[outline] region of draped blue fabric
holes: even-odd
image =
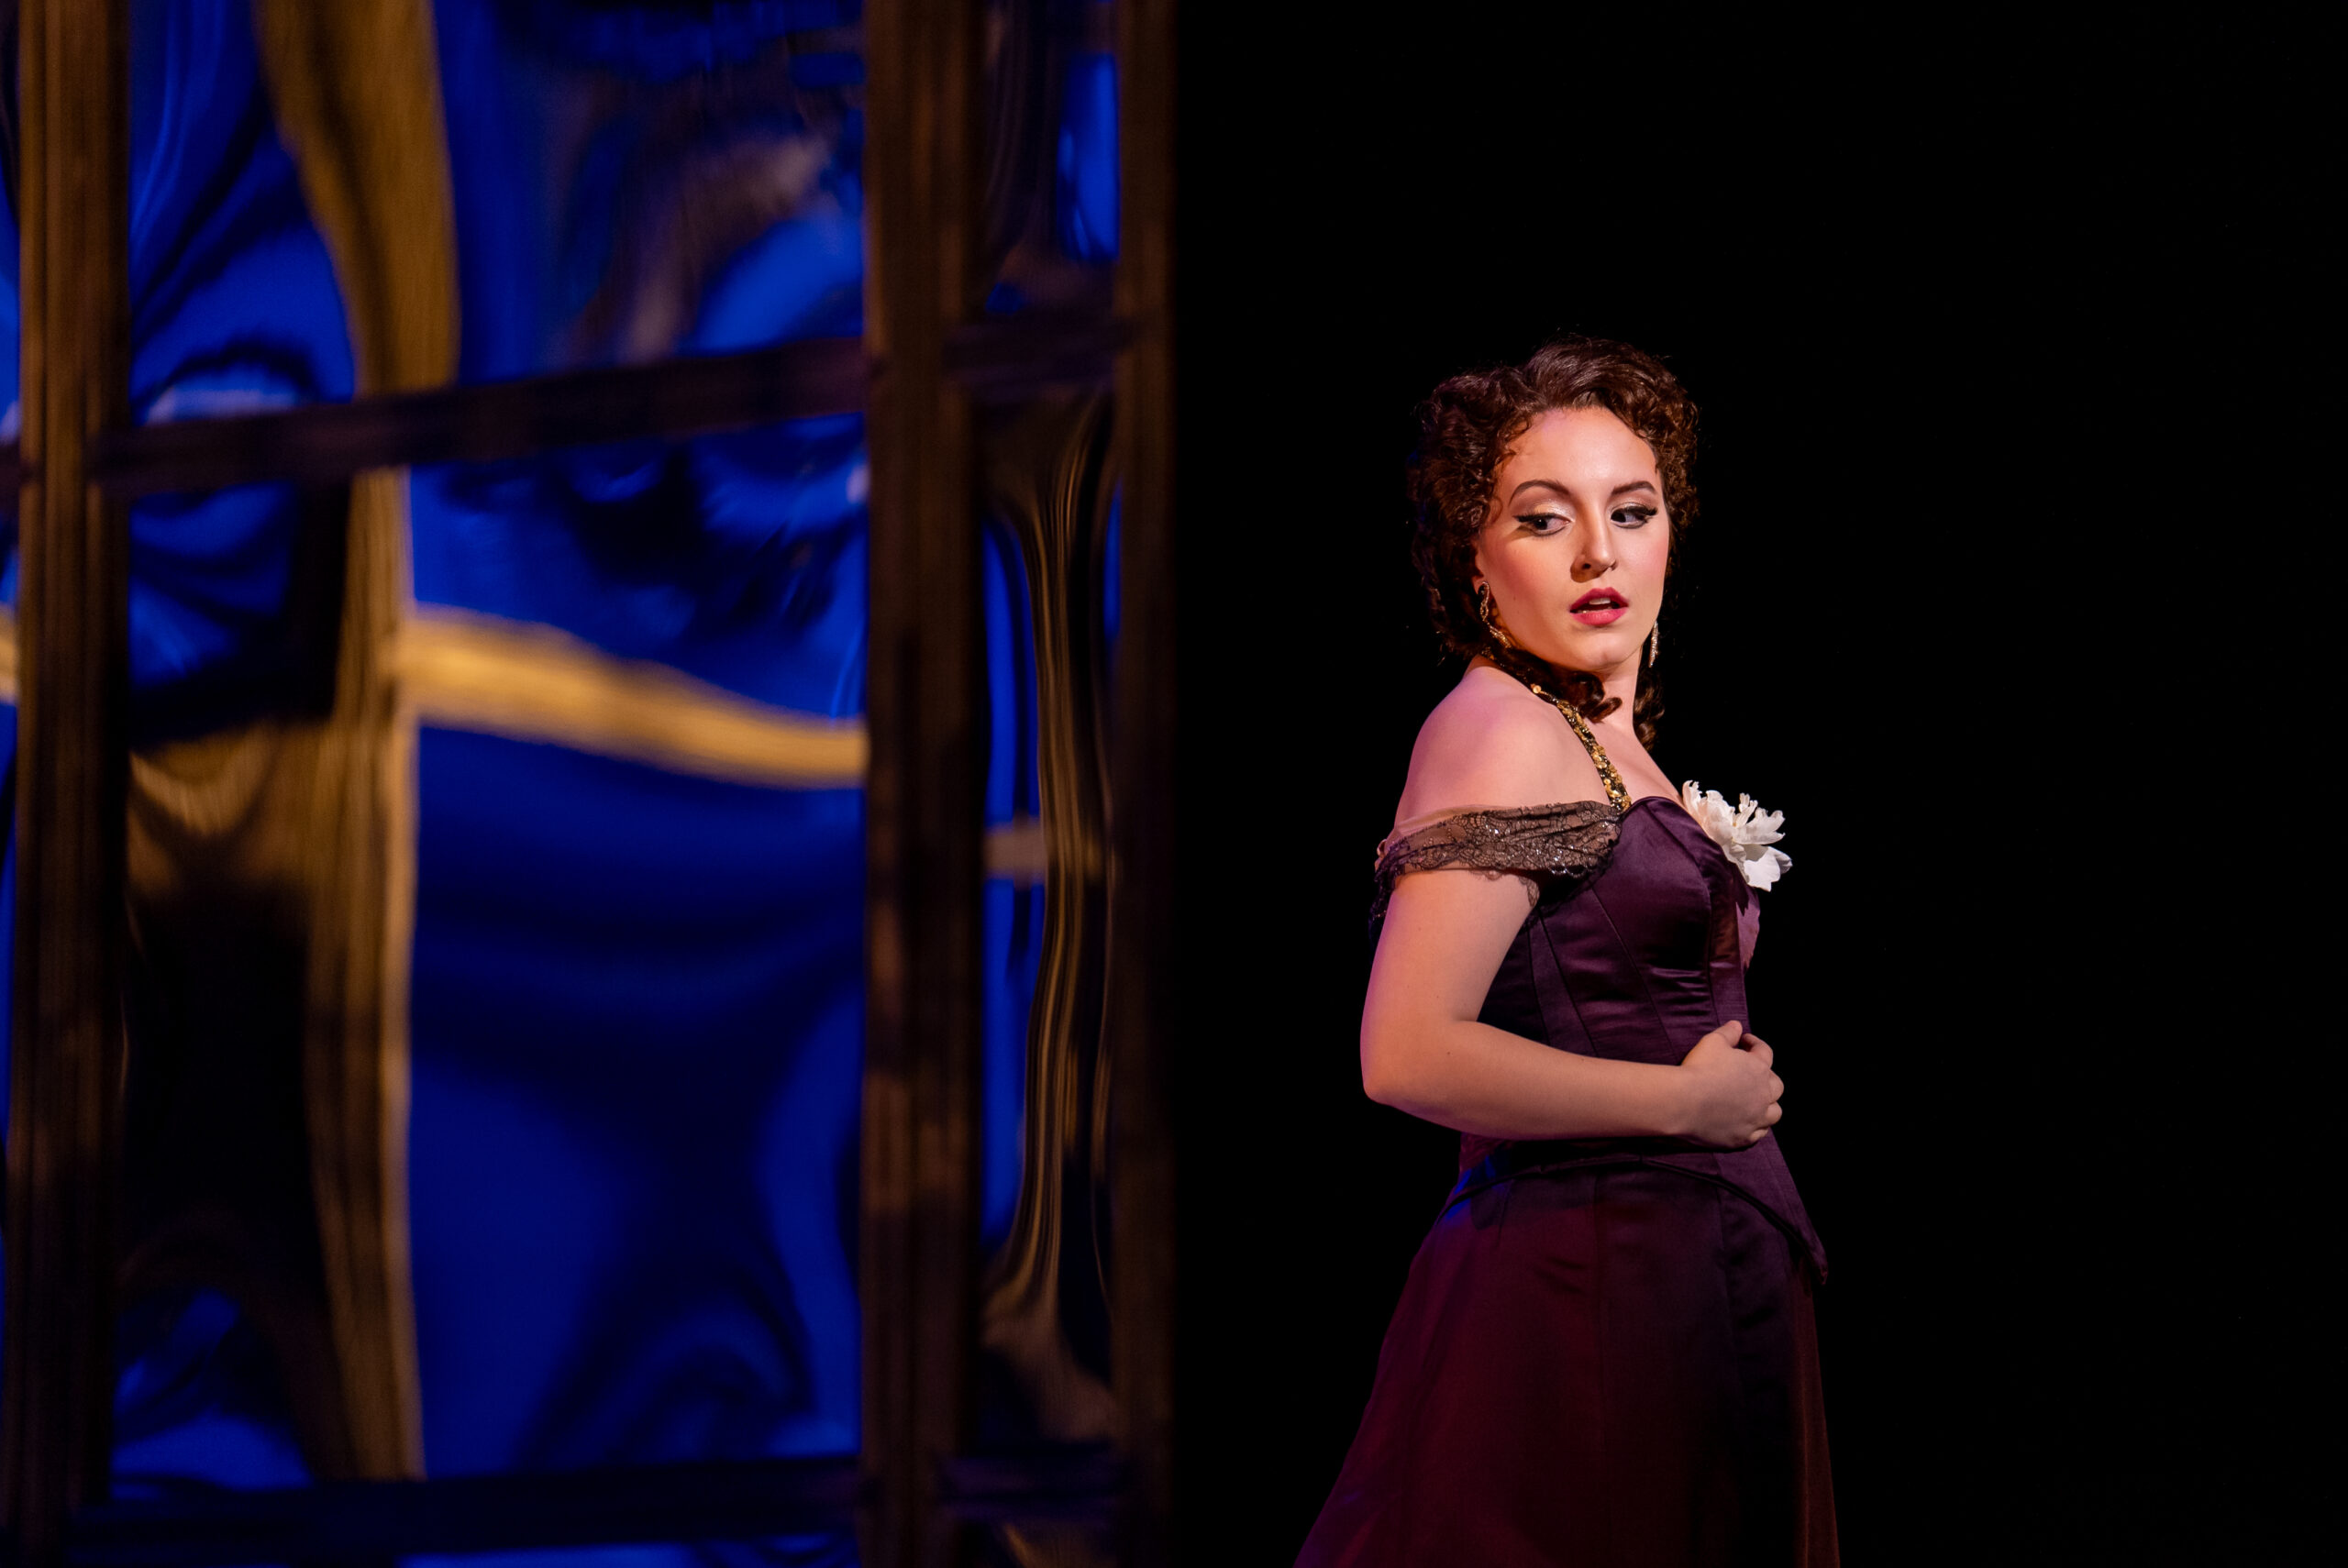
[[[13,1015],[14,945],[16,931],[16,893],[17,861],[15,825],[17,710],[12,702],[0,705],[0,780],[6,780],[0,790],[0,807],[5,807],[5,820],[0,820],[0,1138],[5,1138],[10,1098],[10,1043]]]
[[[428,1469],[435,1474],[643,1461],[853,1451],[858,1410],[854,1252],[862,992],[860,790],[772,790],[692,778],[548,746],[426,729],[421,745],[421,834],[413,1010],[412,1218]]]
[[[0,192],[0,440],[16,440],[21,427],[20,381],[21,322],[19,275],[21,243],[12,204],[6,192]],[[6,513],[6,553],[10,558],[9,598],[13,602],[14,515],[17,498],[11,494],[0,499],[0,510]]]
[[[1025,1103],[1026,1033],[1040,962],[1045,889],[1039,880],[1024,885],[1011,877],[992,877],[985,884],[982,907],[984,1009],[980,1219],[980,1241],[990,1250],[1008,1234],[1015,1207],[1021,1171],[1020,1135]],[[990,829],[1040,816],[1037,768],[1038,723],[1033,615],[1025,569],[1018,545],[1007,529],[991,523],[983,531],[981,562],[987,648],[989,717],[985,812]]]
[[[296,171],[275,133],[252,39],[249,6],[216,0],[137,0],[132,11],[131,399],[135,417],[150,423],[349,398],[353,385],[351,353],[330,259],[305,204]],[[146,498],[132,508],[131,667],[146,730],[188,731],[242,716],[271,701],[294,660],[288,597],[302,513],[292,486],[255,485],[204,495]]]
[[[1115,259],[1119,229],[1116,80],[1113,56],[1084,51],[1070,58],[1063,90],[1061,124],[1058,138],[1055,191],[1055,237],[1064,252],[1078,260],[1099,263]]]
[[[1122,489],[1113,493],[1103,544],[1102,597],[1104,635],[1113,671],[1121,634],[1121,610],[1122,559],[1121,542]]]
[[[857,20],[858,6],[825,0],[705,6],[562,5],[520,0],[436,0],[435,14],[459,224],[462,380],[491,380],[568,366],[735,349],[800,337],[861,332],[861,112],[847,91],[861,81],[861,61],[827,35]]]
[[[0,1143],[6,1139],[11,1083],[9,1043],[12,1032],[17,856],[15,839],[17,709],[13,700],[0,706],[0,797],[6,821],[0,821]],[[0,190],[0,440],[16,440],[21,427],[20,381],[21,322],[19,301],[20,239],[8,193]],[[17,494],[0,495],[0,600],[13,610],[17,596]]]
[[[857,1176],[863,988],[861,790],[752,788],[514,739],[427,728],[419,738],[409,1192],[427,1472],[441,1474],[700,1458],[851,1453],[858,1443]],[[696,6],[435,0],[460,251],[460,378],[468,381],[861,332],[863,269],[857,5],[837,0],[741,0]],[[666,665],[729,693],[798,713],[851,720],[864,712],[867,468],[859,415],[415,471],[411,554],[419,603],[560,630],[608,656]],[[143,422],[203,417],[350,397],[352,357],[332,267],[271,119],[245,0],[133,0],[133,412]],[[319,498],[265,484],[139,502],[132,513],[131,659],[141,740],[200,732],[268,711],[294,670],[294,603]],[[118,1332],[117,1490],[130,1496],[304,1482],[279,1368],[242,1305],[211,1290],[182,1290],[128,1304]],[[1041,882],[1022,875],[987,883],[982,1233],[1005,1232],[1018,1195],[1027,1028],[1045,911]],[[1037,816],[1036,661],[1026,568],[1011,536],[990,525],[983,540],[989,711],[986,823],[1003,829]],[[1115,256],[1115,75],[1107,55],[1076,53],[1060,85],[1053,237],[1078,261]],[[465,1562],[850,1562],[853,1542],[829,1536],[763,1543],[538,1553]],[[0,215],[0,438],[18,421],[15,228]],[[0,938],[13,938],[15,856],[0,865]],[[5,1094],[7,966],[0,965],[0,1097]],[[16,598],[13,517],[0,600]]]
[[[801,712],[848,719],[862,712],[866,469],[861,415],[843,415],[675,442],[655,440],[550,454],[503,463],[418,469],[410,482],[414,577],[416,600],[555,626],[622,658],[659,660],[729,691]]]
[[[116,1496],[128,1498],[183,1495],[222,1486],[248,1488],[305,1485],[311,1477],[294,1434],[287,1398],[274,1353],[238,1302],[212,1289],[181,1288],[131,1301],[117,1322],[117,1378],[114,1460]]]

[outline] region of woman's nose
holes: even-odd
[[[1615,566],[1613,529],[1609,522],[1600,518],[1594,520],[1583,533],[1574,569],[1576,579],[1595,578]]]

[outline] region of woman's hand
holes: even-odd
[[[1679,1064],[1687,1098],[1688,1136],[1713,1147],[1741,1148],[1754,1144],[1781,1118],[1782,1080],[1771,1070],[1773,1050],[1757,1037],[1745,1035],[1741,1022],[1733,1020],[1702,1037]]]

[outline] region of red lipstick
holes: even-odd
[[[1630,606],[1626,597],[1615,589],[1601,586],[1591,589],[1575,601],[1567,609],[1575,620],[1588,625],[1600,626],[1612,624],[1627,613]]]

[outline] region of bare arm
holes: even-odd
[[[1368,987],[1360,1040],[1364,1088],[1370,1098],[1443,1125],[1482,1136],[1518,1140],[1670,1135],[1730,1148],[1750,1144],[1779,1119],[1782,1085],[1770,1069],[1771,1051],[1732,1021],[1704,1037],[1677,1066],[1613,1061],[1561,1051],[1477,1021],[1490,985],[1530,908],[1531,883],[1516,877],[1448,868],[1404,875],[1393,888]],[[1554,794],[1559,775],[1579,783],[1561,763],[1587,758],[1541,755],[1531,748],[1551,737],[1504,711],[1484,714],[1449,755],[1470,753],[1443,783],[1445,796],[1531,804],[1579,797]],[[1423,737],[1414,776],[1430,750]]]

